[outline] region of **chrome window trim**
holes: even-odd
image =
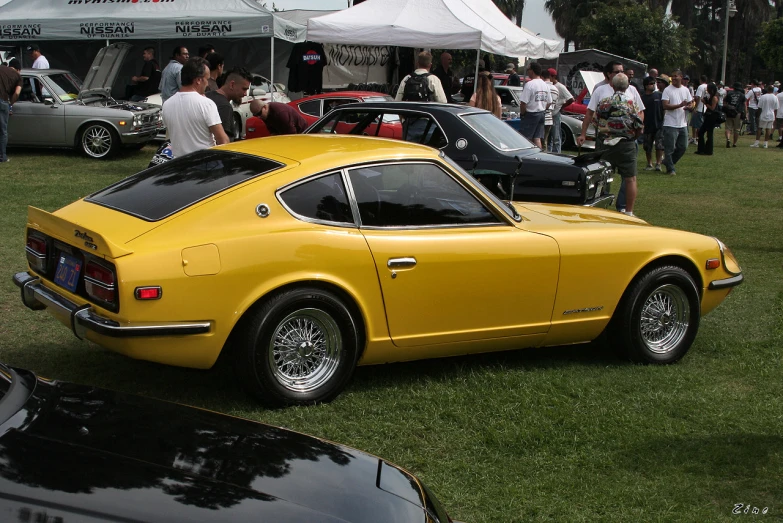
[[[357,221],[357,215],[347,186],[345,186],[345,180],[342,174],[342,169],[338,169],[322,173],[315,174],[291,183],[280,188],[275,191],[275,197],[284,209],[293,217],[301,221],[309,223],[346,228],[358,228]],[[308,217],[297,213],[286,204],[283,198],[283,193],[289,190],[321,178],[335,175],[340,175],[346,190],[346,195],[352,214],[353,222],[336,222]]]
[[[482,111],[460,114],[456,116],[462,120],[465,125],[471,129],[476,136],[478,136],[491,147],[496,150],[505,152],[514,151],[525,151],[539,148],[534,145],[531,147],[521,148],[500,148],[486,139],[483,134],[479,132],[476,128],[471,125],[465,117],[470,116],[484,112],[491,113],[482,110]],[[506,124],[511,132],[518,132],[515,130]]]
[[[441,151],[440,155],[447,164],[462,174],[460,171],[464,171],[465,174],[461,177],[467,178],[475,186],[474,189],[493,204],[501,209],[504,215],[517,223],[522,223],[522,217],[515,210],[513,215],[505,202],[490,191],[482,184],[476,180],[463,168],[454,160]],[[513,202],[510,202],[513,206]]]
[[[431,113],[425,111],[421,111],[406,109],[402,110],[382,109],[367,109],[361,110],[361,107],[357,107],[353,112],[364,112],[369,113],[374,112],[381,116],[381,123],[385,114],[396,114],[401,117],[408,115],[423,115],[434,121],[437,126],[446,140],[446,144],[436,150],[444,150],[450,143],[448,134],[445,133],[437,118]],[[411,143],[419,145],[426,145],[421,143],[413,142],[401,138],[400,141],[407,143]],[[327,113],[327,115],[337,111],[343,111],[342,106],[340,106]],[[354,106],[356,104],[343,104],[349,106]],[[316,134],[325,134],[318,130]],[[403,118],[399,119],[402,125]],[[330,132],[327,134],[335,134],[337,133]],[[376,137],[381,137],[378,135],[372,135]],[[361,135],[350,135],[353,136],[363,136]],[[471,115],[476,113],[467,113]],[[349,110],[355,109],[353,107]],[[310,134],[308,131],[306,134]]]
[[[350,182],[349,170],[370,167],[378,167],[388,165],[396,165],[414,164],[416,165],[427,164],[433,165],[442,171],[453,180],[469,194],[491,214],[498,220],[498,223],[444,224],[433,225],[383,226],[365,226],[361,224],[361,218],[358,212],[358,208],[352,186],[350,185],[352,203],[356,203],[357,221],[360,229],[375,230],[402,230],[466,228],[500,226],[513,226],[504,219],[505,213],[499,215],[494,206],[489,204],[476,193],[475,188],[465,184],[449,170],[444,168],[439,162],[427,159],[419,160],[384,161],[359,164],[343,168],[346,172],[346,176]]]

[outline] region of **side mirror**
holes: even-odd
[[[519,104],[516,100],[512,100],[511,105],[518,108]]]
[[[266,90],[260,87],[252,87],[250,90],[250,95],[255,97],[258,96],[263,96],[267,94]]]
[[[45,97],[43,100],[44,105],[51,106],[55,105],[54,104],[54,102],[53,98],[49,97]]]

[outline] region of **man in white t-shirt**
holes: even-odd
[[[672,84],[664,89],[662,96],[662,104],[664,111],[664,119],[663,123],[665,156],[663,162],[669,175],[675,175],[675,165],[687,150],[688,142],[687,119],[684,111],[693,108],[693,99],[688,88],[682,84],[683,76],[681,70],[674,70],[671,75]]]
[[[779,107],[775,123],[779,134],[778,138],[780,142],[778,146],[779,148],[783,148],[783,90],[779,90],[776,94],[776,99],[777,97]]]
[[[762,90],[759,86],[758,80],[751,80],[751,86],[746,95],[748,111],[748,121],[747,121],[749,133],[754,134],[757,132],[759,120],[759,113],[758,102],[763,94]]]
[[[550,87],[540,78],[543,69],[539,63],[534,62],[529,65],[527,73],[531,80],[525,83],[524,89],[520,97],[520,133],[540,148],[543,149],[545,111],[552,103]]]
[[[33,63],[31,67],[34,69],[49,69],[50,65],[47,59],[41,54],[39,46],[36,44],[32,44],[27,47],[27,51],[30,52],[31,58],[33,59]]]
[[[210,77],[210,73],[207,61],[200,57],[187,60],[181,70],[182,88],[163,103],[162,110],[163,120],[167,127],[173,154],[175,158],[200,150],[227,143],[230,141],[223,128],[216,104],[204,95]]]
[[[561,110],[571,104],[574,100],[573,96],[563,84],[557,80],[557,72],[554,68],[550,68],[549,71],[552,83],[558,89],[558,98],[552,113],[553,121],[552,136],[553,136],[551,152],[560,153],[562,150],[561,123]]]
[[[708,78],[704,75],[700,75],[700,83],[693,95],[696,105],[690,121],[691,137],[688,143],[697,143],[698,139],[698,133],[703,124],[704,118],[704,113],[706,108],[702,101],[707,92]]]
[[[553,116],[553,112],[559,101],[559,97],[560,93],[556,86],[552,83],[550,69],[543,69],[542,71],[541,78],[549,88],[552,102],[550,106],[545,110],[545,130],[543,143],[546,151],[552,151],[549,142],[549,138],[552,131],[554,121]]]
[[[767,148],[769,139],[774,130],[774,123],[778,113],[779,108],[779,103],[777,97],[773,94],[774,86],[769,84],[766,89],[766,94],[762,95],[758,100],[759,118],[759,124],[756,133],[756,140],[750,147],[759,147],[759,141],[762,129],[764,133],[764,141],[763,148]]]
[[[596,84],[592,93],[582,125],[582,130],[580,135],[577,139],[577,145],[581,146],[586,139],[586,133],[593,121],[598,102],[603,99],[610,97],[614,94],[615,90],[612,84],[613,79],[616,74],[624,73],[624,66],[619,62],[615,61],[611,61],[604,66],[604,74],[605,80]],[[632,99],[635,105],[639,110],[639,116],[643,122],[645,107],[637,90],[630,84],[625,91],[625,95]],[[598,138],[598,133],[596,132],[597,141],[595,146],[600,149],[603,145]]]

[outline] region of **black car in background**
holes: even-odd
[[[0,365],[0,521],[45,522],[213,522],[294,521],[311,522],[410,522],[443,523],[451,521],[433,494],[413,475],[379,458],[351,448],[283,429],[185,406],[95,388],[39,378],[31,372]]]
[[[424,144],[439,149],[482,182],[499,197],[505,199],[511,199],[511,180],[515,179],[513,190],[513,200],[609,207],[615,198],[610,192],[610,185],[613,180],[611,166],[592,153],[574,157],[543,152],[511,127],[488,112],[474,107],[434,103],[392,102],[374,102],[343,105],[322,117],[307,130],[308,134],[328,133],[379,136],[384,127],[400,126],[399,133],[390,133],[407,141]]]

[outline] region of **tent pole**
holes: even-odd
[[[270,39],[271,43],[271,54],[270,61],[271,65],[270,70],[270,81],[271,87],[273,91],[270,94],[270,101],[274,101],[273,95],[274,89],[274,44],[275,36],[274,38],[274,32]]]
[[[477,89],[479,70],[480,50],[481,52],[480,47],[477,51],[477,55],[476,62],[474,80],[474,95]]]

